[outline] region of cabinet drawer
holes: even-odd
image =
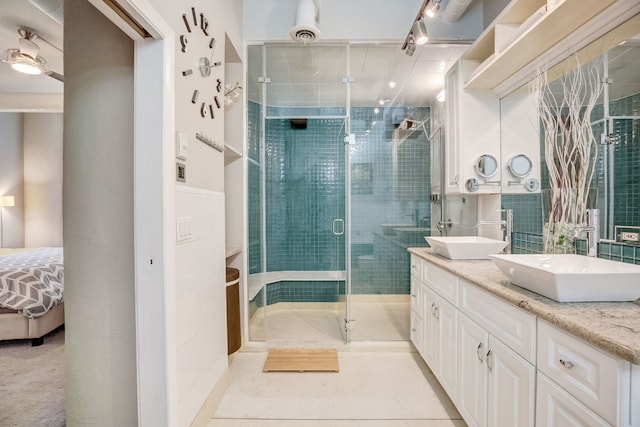
[[[537,379],[536,418],[536,427],[575,426],[593,427],[600,426],[610,426],[608,424],[569,394],[551,381],[544,375],[538,372]]]
[[[412,277],[411,282],[411,292],[410,297],[411,305],[411,309],[415,311],[421,316],[423,311],[423,303],[422,290],[424,285],[416,279]]]
[[[411,271],[411,276],[420,279],[422,279],[422,268],[423,262],[420,258],[415,255],[411,254],[411,263],[410,267]]]
[[[480,289],[476,286],[461,280],[460,285],[460,300],[459,309],[514,351],[531,363],[535,365],[536,316],[519,309]]]
[[[457,306],[458,300],[458,277],[451,273],[428,262],[424,262],[422,268],[422,278],[424,282],[442,297],[455,306]]]
[[[585,405],[612,425],[627,425],[629,411],[630,367],[629,363],[611,356],[558,329],[543,321],[539,321],[538,330],[538,369]],[[621,402],[620,408],[617,402]]]

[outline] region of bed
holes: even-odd
[[[0,249],[0,340],[25,339],[31,339],[34,346],[41,345],[44,341],[44,335],[64,324],[64,311],[63,296],[64,284],[63,253],[62,248],[48,247],[48,248],[16,249]]]

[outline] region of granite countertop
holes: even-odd
[[[640,300],[633,302],[600,302],[578,303],[560,303],[512,284],[491,260],[451,260],[432,254],[430,248],[408,248],[409,252],[418,256],[484,289],[498,297],[549,322],[598,348],[613,354],[634,364],[640,364]]]

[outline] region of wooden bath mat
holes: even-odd
[[[264,365],[263,372],[339,372],[339,367],[337,350],[333,349],[271,349],[268,354]]]

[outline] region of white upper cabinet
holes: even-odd
[[[501,172],[500,159],[500,103],[498,98],[489,91],[463,91],[463,62],[459,61],[447,72],[445,79],[446,107],[445,132],[445,193],[450,194],[491,194],[500,193]]]
[[[501,122],[501,158],[502,194],[526,194],[540,192],[540,129],[536,105],[536,96],[525,88],[514,92],[500,100]]]

